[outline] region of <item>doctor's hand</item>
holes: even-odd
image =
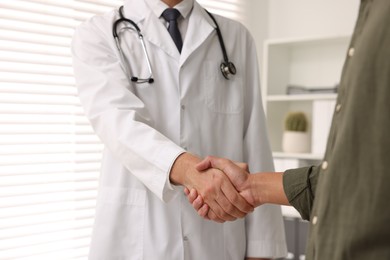
[[[212,168],[218,169],[222,171],[227,175],[234,186],[239,192],[251,205],[256,206],[260,205],[255,198],[256,192],[251,189],[250,182],[251,175],[249,173],[246,164],[239,164],[226,159],[209,156],[206,158],[196,166],[196,170],[203,171]],[[196,189],[190,189],[192,190],[185,189],[185,193],[187,196],[189,201],[197,212],[201,216],[207,219],[212,218],[214,213],[208,209],[209,207],[202,197],[197,191]]]
[[[200,161],[200,159],[188,153],[184,153],[178,157],[171,170],[170,179],[172,183],[180,184],[186,187],[186,188],[196,190],[201,197],[203,202],[207,205],[209,214],[208,219],[218,222],[232,221],[238,218],[242,218],[255,209],[239,194],[227,176],[220,170],[212,168],[205,169],[201,172],[195,168]]]

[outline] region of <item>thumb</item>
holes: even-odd
[[[249,172],[249,167],[247,163],[241,162],[235,162],[234,160],[234,164],[235,164],[242,169],[248,172]]]
[[[210,159],[210,157],[207,157],[204,159],[195,166],[196,170],[199,171],[203,171],[208,169],[212,167]]]

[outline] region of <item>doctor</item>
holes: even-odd
[[[261,101],[255,45],[247,30],[238,23],[219,16],[215,16],[226,45],[226,52],[238,71],[228,79],[221,73],[220,64],[224,60],[216,30],[216,24],[203,8],[193,0],[126,0],[121,15],[135,23],[144,37],[142,43],[135,26],[128,22],[120,22],[115,28],[114,23],[121,17],[118,10],[96,16],[76,28],[72,46],[75,76],[81,102],[94,129],[105,145],[94,229],[89,259],[110,260],[156,259],[163,260],[227,260],[258,259],[280,257],[286,254],[286,250],[281,211],[278,206],[266,205],[247,215],[253,208],[237,192],[225,174],[214,168],[202,174],[195,169],[200,157],[210,154],[247,162],[252,171],[273,171],[273,165],[267,137]],[[182,190],[182,186],[197,189],[211,208],[210,218],[223,224],[201,219],[189,204]],[[179,13],[177,20],[181,44],[171,38],[172,22],[162,14],[169,7],[174,7]],[[118,35],[118,47],[113,37],[113,26]]]

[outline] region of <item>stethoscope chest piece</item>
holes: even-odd
[[[220,66],[220,71],[221,69],[222,74],[226,79],[230,79],[230,76],[236,74],[236,69],[235,65],[231,62],[222,62]]]

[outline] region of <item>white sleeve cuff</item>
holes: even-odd
[[[170,173],[174,163],[181,154],[185,152],[184,148],[170,146],[166,146],[159,154],[155,159],[156,164],[160,166],[162,171],[161,178],[154,179],[156,183],[157,181],[160,188],[160,198],[165,202],[170,201],[182,188],[182,186],[178,186],[170,184]]]

